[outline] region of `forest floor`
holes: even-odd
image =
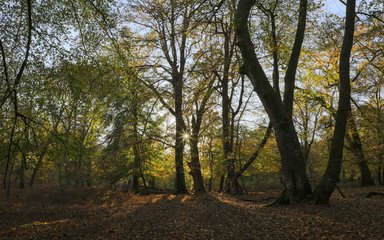
[[[342,189],[347,198],[341,198],[337,190],[332,197],[331,206],[315,206],[310,203],[306,203],[294,206],[282,206],[266,207],[262,205],[270,200],[279,193],[275,191],[257,192],[236,198],[227,195],[215,193],[199,195],[176,196],[169,194],[157,194],[142,196],[104,189],[92,188],[73,189],[50,186],[37,186],[33,189],[15,190],[7,200],[4,196],[4,192],[0,192],[0,239],[384,239],[384,196],[378,196],[366,197],[360,193],[375,191],[383,192],[384,188],[352,188]]]

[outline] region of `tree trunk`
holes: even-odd
[[[191,162],[188,163],[191,172],[189,172],[193,179],[194,189],[194,193],[204,192],[206,191],[204,185],[204,181],[201,170],[199,155],[199,138],[201,126],[204,114],[205,113],[207,104],[214,90],[213,85],[215,81],[215,78],[211,78],[206,90],[203,95],[202,99],[199,106],[198,102],[199,101],[195,100],[196,112],[196,118],[193,114],[191,123],[192,127],[192,135],[189,139],[191,155]],[[198,92],[195,96],[199,96]]]
[[[360,172],[360,185],[363,186],[370,186],[374,185],[374,182],[364,154],[362,146],[361,141],[355,121],[352,115],[347,124],[347,126],[348,130],[346,136],[347,145],[347,149],[351,151],[356,159]]]
[[[272,87],[269,83],[268,79],[257,58],[250,36],[248,28],[248,19],[250,10],[254,3],[254,0],[240,0],[238,7],[235,21],[236,27],[237,44],[240,48],[243,59],[243,66],[240,67],[240,73],[247,75],[260,99],[269,117],[275,132],[277,142],[281,158],[283,177],[283,181],[284,189],[280,197],[276,202],[279,203],[296,203],[300,202],[306,198],[308,194],[311,194],[311,190],[305,169],[304,159],[296,132],[293,123],[291,116],[287,112],[281,100],[277,95]]]
[[[225,178],[225,174],[222,174],[220,178],[220,182],[218,192],[223,192],[224,190]]]
[[[300,0],[299,11],[298,23],[295,38],[290,57],[284,79],[285,84],[284,88],[284,105],[288,114],[292,119],[294,96],[295,82],[298,63],[304,38],[305,30],[306,26],[307,6],[308,5],[307,0]]]
[[[371,172],[368,166],[366,161],[361,160],[360,156],[358,160],[359,171],[360,169],[360,185],[363,186],[370,186],[374,185],[374,182],[372,178]]]
[[[201,169],[199,157],[198,140],[198,136],[196,134],[192,134],[190,141],[191,160],[188,164],[190,170],[189,174],[192,176],[193,180],[193,185],[194,193],[205,192],[204,181],[201,171]]]
[[[271,19],[271,30],[273,49],[273,73],[272,77],[273,81],[273,87],[275,90],[279,98],[281,98],[280,93],[279,81],[280,79],[279,75],[278,50],[278,42],[276,34],[276,24],[275,15],[273,12],[270,17]]]
[[[350,99],[351,90],[350,83],[350,57],[353,43],[355,12],[355,0],[347,0],[346,20],[345,29],[342,47],[340,56],[339,71],[340,86],[339,89],[339,101],[336,116],[336,121],[328,163],[325,173],[323,177],[315,189],[313,196],[313,200],[315,204],[329,204],[329,199],[332,193],[335,189],[338,181],[342,163],[344,141],[346,132],[347,122],[351,112]]]
[[[183,136],[185,129],[184,121],[182,114],[182,84],[183,86],[182,78],[177,77],[173,79],[177,80],[174,84],[175,106],[175,114],[176,128],[175,151],[175,164],[176,168],[175,191],[176,194],[184,194],[188,193],[185,181],[184,167],[183,163],[184,145],[184,141]]]
[[[226,162],[230,165],[227,166],[227,181],[225,189],[225,192],[229,193],[233,195],[239,195],[243,194],[243,192],[238,180],[235,169],[234,168],[234,159],[231,159]]]
[[[231,60],[233,55],[233,50],[231,44],[231,32],[228,28],[224,35],[224,63],[223,76],[221,81],[222,87],[222,139],[223,155],[226,166],[227,177],[227,181],[224,188],[224,184],[223,175],[220,184],[220,190],[224,190],[229,193],[235,195],[243,194],[242,193],[238,180],[236,177],[235,165],[235,161],[233,151],[233,146],[231,143],[232,138],[231,131],[231,124],[230,107],[231,103],[228,95],[229,93],[229,73],[231,64]]]
[[[227,183],[225,189],[225,191],[229,193],[234,195],[238,195],[242,193],[238,180],[236,176],[235,166],[235,162],[233,151],[231,144],[230,127],[229,104],[228,91],[228,81],[223,81],[222,87],[223,91],[222,106],[222,135],[223,149],[224,157],[226,165],[227,177]]]
[[[369,169],[366,158],[365,158],[363,149],[361,141],[354,117],[351,112],[349,119],[347,121],[347,131],[345,136],[346,144],[345,148],[351,152],[356,160],[358,166],[360,171],[360,177],[361,175],[360,182],[361,186],[369,186],[374,185],[374,181],[373,181],[371,172]],[[326,106],[324,101],[322,102],[323,106],[330,111],[332,117],[336,120],[336,110],[332,107]],[[330,145],[329,150],[330,152]]]

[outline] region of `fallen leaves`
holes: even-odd
[[[97,189],[87,190],[67,190],[62,193],[53,191],[42,198],[32,199],[33,203],[14,202],[14,205],[2,206],[2,216],[0,220],[0,239],[382,239],[384,235],[384,198],[372,198],[358,197],[342,199],[336,196],[332,197],[332,206],[315,206],[309,203],[292,206],[261,207],[265,199],[269,199],[275,192],[248,195],[240,199],[226,195],[210,194],[191,196],[183,196],[167,194],[161,194],[145,196],[131,195],[115,191]],[[57,201],[55,194],[65,194],[67,198],[72,198],[69,202]],[[55,203],[48,200],[55,197]],[[38,203],[45,200],[44,204]]]

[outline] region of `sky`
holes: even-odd
[[[331,13],[336,14],[341,16],[344,15],[345,11],[345,5],[344,5],[338,0],[326,0],[325,2],[325,6],[324,6],[327,11]],[[358,2],[360,2],[359,0]]]
[[[340,16],[344,16],[345,14],[345,5],[340,2],[340,0],[326,0],[325,2],[325,6],[324,6],[327,11],[331,13],[336,14]],[[358,5],[363,1],[361,0],[357,0],[356,2],[356,6],[360,6]],[[369,0],[365,2],[370,2]]]

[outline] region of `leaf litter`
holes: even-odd
[[[372,188],[355,188],[343,189],[348,197],[342,199],[336,191],[331,200],[331,206],[315,206],[309,202],[298,205],[265,207],[265,203],[279,193],[275,191],[257,192],[238,197],[215,193],[192,195],[153,194],[149,195],[135,195],[107,189],[93,188],[63,188],[42,186],[38,189],[17,190],[9,200],[1,195],[0,210],[0,239],[384,239],[384,197],[374,196],[367,198],[362,193],[372,191]]]

